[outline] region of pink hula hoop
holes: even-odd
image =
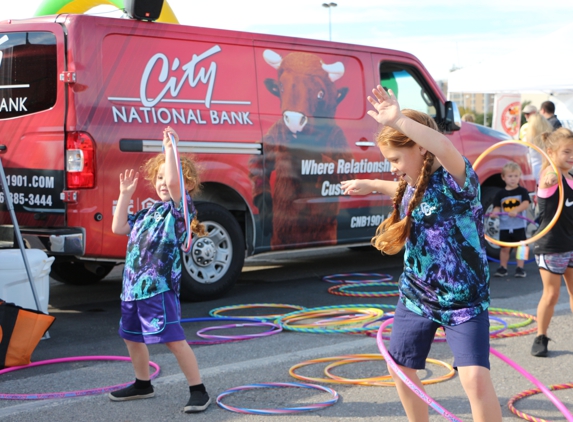
[[[30,400],[51,399],[77,397],[102,394],[122,388],[133,383],[129,382],[105,387],[65,392],[44,393],[30,394],[12,394],[0,393],[0,399],[15,400]],[[71,357],[45,360],[31,363],[28,365],[12,367],[0,370],[0,375],[20,370],[34,367],[61,363],[85,361],[131,361],[130,357],[118,356],[78,356],[76,357]],[[154,362],[150,361],[149,365],[153,367],[156,371],[150,376],[150,380],[156,378],[160,372],[160,366]]]
[[[462,422],[462,421],[446,409],[444,408],[435,401],[421,389],[400,369],[388,352],[385,346],[382,338],[382,334],[385,328],[393,322],[394,318],[390,318],[383,323],[378,330],[377,339],[378,348],[388,364],[406,385],[423,401],[447,419],[451,421]]]
[[[490,352],[497,357],[512,367],[531,382],[542,391],[544,395],[550,400],[569,422],[573,422],[573,415],[569,411],[563,404],[550,390],[550,389],[543,384],[518,364],[496,350],[490,347]]]

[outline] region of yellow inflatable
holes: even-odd
[[[44,0],[35,12],[35,16],[40,16],[65,13],[82,14],[96,6],[105,5],[111,5],[115,6],[119,9],[123,9],[124,5],[123,0]],[[179,23],[167,1],[165,0],[163,6],[158,22],[173,23],[177,24]]]

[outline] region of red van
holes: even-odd
[[[338,245],[367,244],[390,209],[390,198],[375,193],[361,198],[341,195],[340,181],[352,178],[392,178],[389,163],[383,159],[374,141],[377,125],[366,113],[369,108],[366,98],[377,83],[393,89],[403,108],[413,108],[431,114],[464,155],[472,161],[486,148],[507,136],[479,125],[461,123],[456,105],[447,100],[422,64],[409,53],[378,48],[314,40],[83,15],[65,14],[0,23],[0,143],[8,147],[2,159],[22,234],[38,237],[54,260],[51,276],[64,283],[87,284],[99,281],[124,259],[127,238],[112,234],[111,223],[118,192],[118,176],[125,168],[138,168],[151,155],[161,152],[162,129],[169,124],[180,134],[180,152],[193,154],[202,168],[203,191],[196,200],[199,218],[207,226],[209,237],[195,239],[191,252],[185,256],[181,298],[195,300],[220,296],[232,286],[240,274],[246,256],[269,251]],[[500,170],[509,158],[522,165],[528,190],[535,188],[524,147],[514,146],[492,152],[479,168],[485,205],[501,185]],[[153,189],[140,182],[130,212],[142,209],[157,199]],[[9,240],[13,233],[3,195],[0,199],[3,240]]]

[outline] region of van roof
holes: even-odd
[[[292,37],[251,32],[222,29],[156,22],[147,22],[130,19],[125,19],[79,14],[61,14],[22,19],[1,21],[0,24],[14,24],[47,23],[52,22],[62,24],[66,26],[73,25],[81,22],[81,26],[89,28],[90,25],[104,25],[109,28],[115,26],[123,27],[144,26],[154,25],[154,29],[161,29],[157,32],[177,32],[177,26],[185,27],[186,34],[195,33],[201,38],[208,36],[228,37],[232,39],[249,38],[255,41],[263,41],[294,45],[311,45],[317,47],[331,48],[368,52],[376,51],[380,54],[395,55],[420,62],[414,55],[403,51],[372,46],[298,37]]]

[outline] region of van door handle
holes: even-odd
[[[376,146],[376,144],[375,142],[367,141],[358,141],[354,144],[361,147],[371,147]]]

